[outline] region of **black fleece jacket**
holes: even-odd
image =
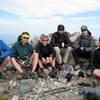
[[[70,43],[69,36],[68,38],[68,33],[66,32],[62,34],[60,34],[57,32],[56,32],[52,34],[51,43],[51,44],[53,47],[57,46],[61,48],[62,48],[62,43],[64,43],[64,48],[67,48]]]
[[[56,57],[56,55],[55,51],[52,46],[51,44],[47,44],[45,47],[42,43],[39,42],[37,45],[36,50],[39,54],[39,58],[41,59],[42,58],[51,57],[49,56],[53,57]]]
[[[99,48],[95,50],[94,57],[94,64],[95,68],[96,68],[100,69],[100,48]]]

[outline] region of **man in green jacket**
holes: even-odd
[[[30,53],[31,54],[30,61],[31,63],[32,61],[32,72],[33,74],[35,70],[38,62],[38,53],[35,52],[31,44],[29,43],[28,42],[30,36],[28,32],[24,32],[20,35],[19,36],[17,42],[13,45],[12,50],[12,54],[11,61],[15,68],[19,73],[24,73],[22,68],[20,64],[18,63],[18,59],[16,58],[18,58],[24,61],[26,60],[26,55],[27,57]]]

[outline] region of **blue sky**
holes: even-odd
[[[17,41],[16,40],[17,36],[23,32],[24,31],[26,31],[30,33],[31,35],[31,37],[38,36],[41,34],[45,33],[46,34],[55,32],[58,24],[64,24],[67,31],[71,33],[78,31],[80,32],[80,27],[83,25],[87,25],[88,29],[91,31],[93,36],[97,38],[100,37],[100,15],[100,5],[99,0],[0,0],[0,38],[7,42]]]

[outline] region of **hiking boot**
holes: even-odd
[[[75,71],[76,70],[80,69],[80,65],[76,65],[75,67]]]
[[[57,67],[52,67],[52,71],[49,75],[53,78],[56,78],[57,76],[57,71],[59,71],[55,68]]]
[[[37,81],[38,77],[38,76],[36,72],[32,72],[31,71],[30,76],[32,79],[36,79]]]
[[[47,77],[46,73],[45,73],[43,68],[40,68],[38,72],[39,76],[42,78],[47,78]]]
[[[23,79],[27,79],[28,78],[26,73],[25,72],[21,73],[22,80]]]

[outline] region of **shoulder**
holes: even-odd
[[[0,44],[2,45],[6,44],[1,40],[0,39]]]
[[[55,32],[51,35],[53,36],[57,36],[57,32]]]

